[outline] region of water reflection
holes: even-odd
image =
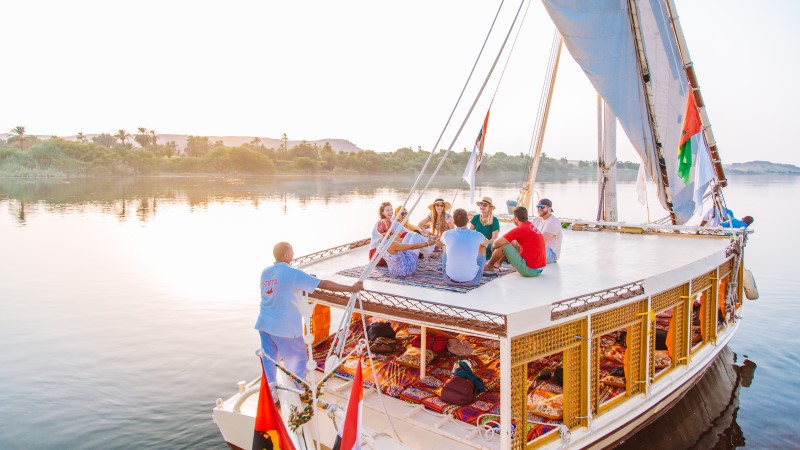
[[[745,446],[745,437],[742,429],[737,420],[739,409],[739,387],[749,388],[753,380],[756,364],[745,356],[743,364],[736,364],[738,356],[726,347],[699,381],[679,402],[657,420],[643,429],[620,445],[618,449],[641,449],[645,448],[654,450],[691,449],[710,449],[727,450]]]

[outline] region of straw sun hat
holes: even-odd
[[[497,208],[493,205],[493,202],[491,198],[489,197],[483,197],[480,201],[476,202],[476,205],[480,206],[482,202],[488,203],[491,207],[492,211],[493,210]]]
[[[443,199],[439,198],[435,200],[434,201],[434,202],[429,205],[428,208],[430,211],[434,211],[434,208],[437,203],[443,203],[444,205],[444,212],[446,212],[450,210],[452,205],[448,202]]]

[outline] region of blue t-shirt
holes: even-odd
[[[301,270],[293,268],[283,262],[278,262],[262,271],[260,284],[261,296],[260,311],[258,319],[255,325],[255,329],[280,337],[302,337],[302,317],[295,302],[303,301],[302,291],[310,293],[316,289],[321,280],[305,273]]]

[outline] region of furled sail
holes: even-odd
[[[685,214],[694,210],[693,195],[679,195],[685,189],[693,190],[692,182],[687,186],[678,175],[677,155],[686,103],[690,91],[675,38],[663,0],[643,0],[639,2],[620,0],[604,0],[589,2],[577,2],[573,0],[543,0],[545,7],[562,36],[567,49],[586,74],[597,91],[612,109],[633,146],[643,160],[648,174],[658,187],[658,197],[664,209],[674,212],[676,223],[685,223],[691,216]],[[665,166],[664,176],[661,169],[662,159]],[[636,28],[632,24],[632,17],[636,18]],[[634,5],[635,11],[629,11],[629,5]],[[689,200],[690,204],[677,203]],[[644,56],[637,54],[640,48]]]

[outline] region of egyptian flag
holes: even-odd
[[[474,202],[474,193],[476,182],[476,173],[480,168],[488,124],[489,116],[491,105],[486,115],[481,129],[478,135],[471,155],[464,173],[462,177],[470,185],[470,203]]]
[[[252,450],[296,450],[291,440],[283,422],[277,410],[269,387],[262,360],[262,375],[255,422]]]
[[[701,121],[697,109],[694,93],[690,90],[688,97],[686,110],[683,123],[678,154],[678,174],[685,184],[689,184],[690,173],[692,164],[692,154],[691,137],[700,132],[702,128]]]
[[[361,450],[361,428],[362,416],[363,390],[362,369],[361,360],[359,360],[352,386],[345,417],[339,429],[335,443],[332,450]]]

